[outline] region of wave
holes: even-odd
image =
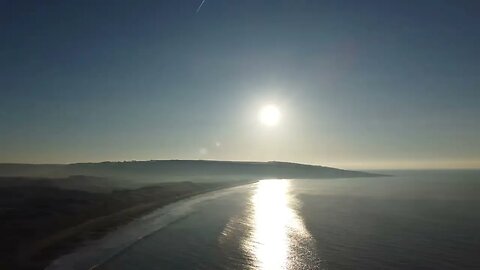
[[[251,188],[251,185],[245,185],[211,192],[179,201],[158,209],[149,214],[139,218],[124,226],[106,235],[104,238],[86,243],[81,247],[71,253],[58,258],[51,263],[45,270],[75,270],[94,269],[99,267],[105,263],[125,252],[139,241],[170,225],[187,217],[194,212],[202,203]]]

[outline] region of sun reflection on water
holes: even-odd
[[[254,194],[251,198],[251,205],[252,209],[250,219],[252,230],[249,236],[245,242],[244,249],[252,255],[255,261],[254,265],[254,269],[303,269],[301,261],[304,254],[299,254],[304,250],[309,250],[303,246],[308,245],[313,241],[309,233],[306,229],[301,218],[294,207],[295,202],[289,191],[290,189],[290,184],[289,180],[263,180],[257,183],[257,187]]]

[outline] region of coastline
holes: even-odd
[[[155,210],[176,202],[202,194],[256,182],[252,180],[241,180],[230,182],[200,183],[173,183],[163,184],[161,190],[155,190],[156,187],[149,187],[128,191],[130,195],[137,195],[145,197],[129,206],[107,214],[87,219],[77,223],[73,226],[69,226],[50,234],[44,236],[26,246],[23,246],[16,255],[14,259],[9,262],[4,262],[3,267],[15,269],[43,269],[60,256],[67,254],[80,247],[86,242],[100,239],[109,233]],[[175,187],[181,185],[188,185],[188,189],[175,190]],[[154,190],[147,195],[141,194],[150,189]]]

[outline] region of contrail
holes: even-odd
[[[196,11],[196,13],[198,13],[205,2],[205,0],[202,0],[201,4],[199,5]]]

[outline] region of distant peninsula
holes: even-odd
[[[356,177],[372,177],[381,175],[371,173],[338,169],[330,167],[276,161],[266,162],[199,160],[152,160],[148,161],[136,161],[114,162],[59,164],[0,164],[0,176],[19,177],[66,177],[78,175],[144,181],[162,182],[188,181],[199,181],[251,179],[286,178],[295,179],[347,178]]]

